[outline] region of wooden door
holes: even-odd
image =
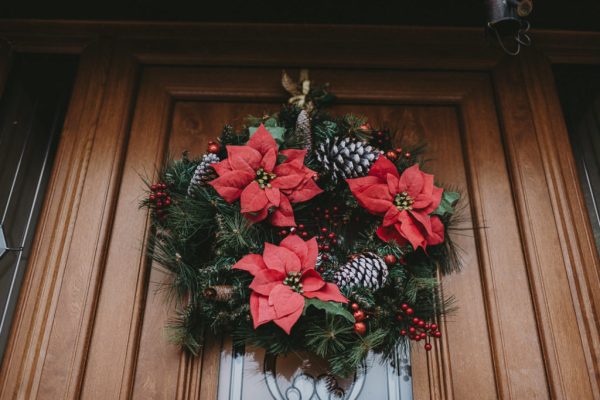
[[[311,75],[317,82],[329,82],[338,99],[331,112],[364,114],[375,124],[397,129],[402,134],[418,135],[428,142],[429,168],[443,184],[458,186],[464,194],[464,228],[454,235],[462,250],[465,270],[442,280],[445,293],[456,295],[460,309],[443,323],[445,335],[433,352],[412,351],[414,399],[505,399],[564,398],[591,399],[598,395],[597,276],[584,213],[570,206],[581,199],[570,159],[558,159],[558,149],[568,145],[545,61],[534,54],[520,61],[503,61],[493,58],[461,68],[456,56],[444,64],[427,64],[434,58],[418,52],[405,63],[385,60],[376,68],[352,68],[353,60],[339,55],[316,52]],[[203,152],[208,141],[216,137],[225,123],[241,124],[243,116],[276,110],[287,98],[278,81],[285,62],[276,51],[268,63],[257,63],[244,49],[239,52],[244,61],[201,62],[203,49],[179,47],[169,50],[177,57],[153,56],[149,40],[132,63],[129,49],[117,47],[112,63],[100,70],[91,68],[98,59],[88,58],[89,76],[108,84],[95,87],[96,81],[77,80],[76,98],[81,115],[97,114],[91,142],[73,147],[86,149],[86,185],[77,199],[103,207],[91,220],[75,220],[63,235],[82,235],[65,241],[73,253],[58,264],[52,285],[44,283],[36,263],[30,274],[0,381],[1,398],[178,399],[216,399],[222,338],[209,338],[200,357],[189,357],[167,341],[164,329],[171,309],[159,287],[169,274],[145,258],[145,242],[149,227],[148,214],[137,207],[144,193],[140,175],[151,175],[169,154],[178,157],[184,149],[196,154]],[[41,232],[39,253],[58,251]],[[27,296],[38,293],[46,300],[43,314]],[[67,122],[90,130],[88,122],[71,114]],[[100,58],[109,51],[100,45],[95,56]],[[102,101],[88,98],[90,92],[101,93]],[[54,190],[62,180],[77,179],[57,175]],[[70,157],[63,142],[62,158]],[[523,78],[530,79],[527,87],[520,85]]]
[[[430,169],[443,182],[461,187],[465,194],[466,227],[477,226],[482,228],[463,232],[455,237],[464,253],[465,271],[444,281],[444,290],[459,297],[460,311],[445,324],[446,338],[438,353],[430,357],[439,359],[441,372],[448,375],[444,386],[438,389],[452,394],[457,399],[498,397],[508,387],[517,398],[548,398],[544,368],[519,231],[490,80],[485,74],[472,73],[324,71],[314,70],[312,75],[317,81],[330,83],[339,100],[333,111],[365,114],[375,123],[399,128],[401,133],[421,136],[429,143]],[[132,397],[142,399],[175,399],[182,382],[201,379],[201,398],[213,399],[218,377],[219,342],[208,344],[200,364],[182,357],[178,349],[167,343],[164,331],[169,309],[158,285],[169,276],[160,266],[148,266],[144,254],[144,237],[149,225],[146,211],[136,209],[144,193],[139,173],[150,174],[170,155],[179,156],[185,149],[196,155],[205,150],[207,142],[217,136],[225,122],[231,121],[239,126],[244,116],[276,110],[287,99],[279,83],[280,69],[205,68],[146,68],[143,72],[134,113],[104,272],[82,390],[83,398],[117,398],[121,387],[105,385],[132,374]],[[427,392],[430,381],[426,355],[417,349],[413,358],[416,393]],[[41,389],[42,394],[56,386],[56,381]],[[133,352],[128,366],[126,355]]]

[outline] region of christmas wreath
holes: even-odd
[[[390,131],[373,128],[365,119],[354,115],[332,116],[323,109],[334,99],[326,86],[312,86],[304,70],[298,84],[284,73],[283,86],[293,95],[277,114],[247,118],[246,125],[240,132],[226,125],[217,141],[210,142],[206,153],[195,159],[185,153],[181,159],[168,161],[160,173],[160,183],[148,184],[148,196],[143,205],[150,209],[153,227],[149,249],[152,258],[173,272],[168,288],[177,302],[177,314],[169,326],[174,341],[196,354],[206,335],[230,334],[237,345],[262,347],[271,356],[303,350],[327,359],[331,374],[343,376],[353,375],[369,351],[379,354],[385,359],[391,358],[398,347],[411,342],[423,342],[425,350],[431,350],[433,341],[441,337],[439,317],[451,309],[452,299],[442,297],[437,273],[446,274],[459,269],[458,257],[447,233],[453,223],[458,193],[440,188],[433,176],[422,171],[424,145],[409,143],[408,147],[392,146]]]

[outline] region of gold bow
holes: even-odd
[[[295,82],[284,69],[282,75],[282,85],[291,96],[288,100],[289,103],[297,106],[309,112],[311,112],[314,107],[313,103],[308,96],[310,92],[311,82],[309,78],[309,74],[307,69],[303,69],[300,71],[299,82]]]

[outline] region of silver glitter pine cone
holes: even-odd
[[[365,142],[352,138],[345,137],[343,138],[335,137],[337,138],[328,138],[317,147],[316,152],[316,157],[323,167],[330,175],[333,182],[336,183],[340,180],[359,177],[366,176],[372,165],[382,152]]]
[[[368,288],[374,290],[380,289],[385,284],[388,274],[388,268],[383,258],[371,252],[365,252],[353,258],[347,263],[339,268],[334,274],[334,281],[339,288],[346,288],[359,287]]]
[[[192,196],[195,188],[201,186],[205,186],[210,181],[216,178],[217,174],[211,164],[217,163],[221,160],[216,154],[208,153],[203,155],[196,169],[188,187],[188,195]]]

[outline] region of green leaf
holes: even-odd
[[[454,206],[461,196],[458,192],[444,191],[442,197],[441,201],[437,209],[432,213],[438,215],[443,216],[447,214],[454,214]]]
[[[304,315],[308,307],[312,306],[318,309],[324,310],[327,313],[340,316],[344,318],[353,323],[355,322],[353,315],[346,309],[342,303],[332,302],[327,301],[327,302],[316,299],[310,299],[306,298],[305,301],[305,307],[303,313]]]

